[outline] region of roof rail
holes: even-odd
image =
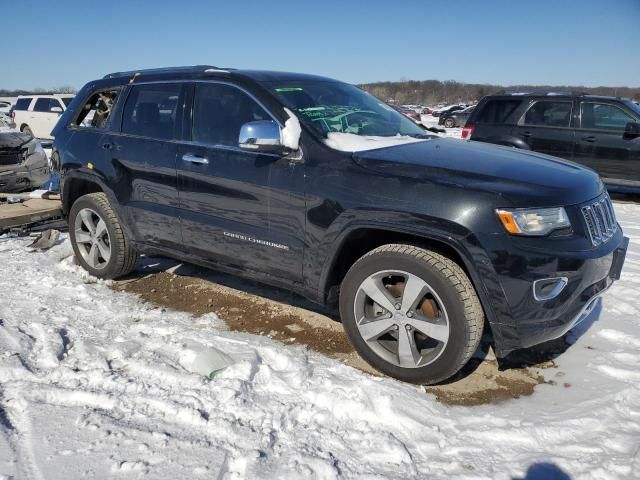
[[[145,74],[156,74],[178,72],[194,72],[192,73],[204,72],[208,70],[217,71],[223,71],[228,70],[209,65],[195,65],[193,66],[187,66],[169,67],[145,69],[125,71],[109,73],[103,77],[104,79],[121,77],[134,76]]]
[[[511,95],[515,96],[522,95],[555,96],[577,96],[588,95],[588,93],[580,91],[568,90],[560,90],[562,89],[555,90],[543,88],[539,89],[534,88],[526,89],[511,88],[509,89],[505,89],[495,94],[498,95]]]

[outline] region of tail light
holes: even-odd
[[[15,111],[11,111],[10,114],[10,118],[13,120],[15,120]]]
[[[475,128],[473,125],[469,125],[464,127],[461,134],[461,138],[466,140],[470,140],[472,135],[473,135]]]

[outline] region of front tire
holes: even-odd
[[[342,284],[340,294],[340,312],[344,328],[356,351],[374,368],[396,379],[419,384],[433,384],[450,378],[466,364],[478,347],[483,332],[484,314],[474,288],[463,270],[452,260],[432,251],[409,245],[392,244],[378,247],[361,258],[350,268]]]
[[[134,269],[138,255],[124,232],[117,217],[104,193],[100,192],[85,195],[77,199],[69,212],[69,229],[72,246],[77,260],[82,267],[96,277],[106,279],[113,279],[126,275]]]
[[[454,128],[455,126],[455,120],[452,118],[446,118],[444,122],[444,126],[447,128]]]

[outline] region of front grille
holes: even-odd
[[[595,201],[581,208],[581,211],[586,223],[588,234],[593,246],[597,246],[607,242],[616,232],[618,228],[613,207],[610,199],[608,195],[604,194]]]
[[[0,152],[0,165],[13,165],[21,163],[23,159],[22,155],[18,152],[12,152],[4,153],[6,152]]]

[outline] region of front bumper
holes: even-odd
[[[619,228],[617,234],[604,245],[588,251],[568,252],[559,255],[557,251],[550,251],[513,248],[496,252],[491,260],[495,277],[491,279],[485,277],[485,284],[488,280],[494,309],[491,324],[497,355],[503,357],[512,351],[533,346],[560,337],[587,317],[596,304],[596,300],[620,277],[628,246],[628,240]],[[567,278],[567,285],[552,299],[541,301],[535,298],[532,286],[536,280],[556,277]]]
[[[49,179],[50,171],[48,160],[44,152],[34,152],[28,156],[26,160],[20,164],[0,166],[0,192],[5,193],[13,193],[36,188],[44,184]]]

